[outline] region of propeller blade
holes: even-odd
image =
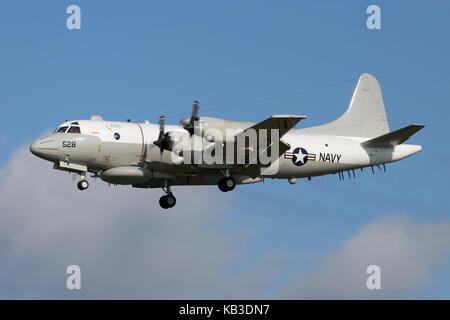
[[[172,147],[172,141],[170,135],[167,133],[165,133],[165,117],[161,116],[159,120],[159,124],[160,130],[158,138],[159,139],[153,142],[153,143],[160,148],[160,149],[161,155],[165,149],[166,150],[171,151]]]
[[[191,118],[191,122],[198,121],[199,117],[198,119],[199,105],[199,101],[195,100],[193,105],[193,109]]]
[[[165,118],[164,116],[160,116],[159,122],[160,130],[160,134],[161,132],[164,133],[165,127]]]
[[[192,114],[190,120],[187,124],[182,127],[189,132],[191,136],[194,134],[195,122],[198,121],[199,121],[198,112],[199,114],[199,101],[197,100],[195,100],[193,106]]]

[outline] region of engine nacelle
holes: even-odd
[[[252,125],[252,123],[243,122],[237,121],[232,121],[219,118],[207,117],[200,117],[198,122],[196,121],[194,134],[200,136],[204,137],[207,142],[213,142],[217,143],[224,142],[234,142],[236,134],[242,131]],[[181,119],[180,124],[184,125],[189,122],[189,119]]]

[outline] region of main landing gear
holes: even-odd
[[[89,187],[89,183],[88,182],[85,178],[85,173],[81,173],[83,174],[80,174],[80,180],[77,184],[78,189],[81,190],[85,190]]]
[[[219,180],[218,185],[219,189],[223,192],[227,192],[232,190],[234,189],[236,185],[235,180],[231,177],[228,168],[224,173],[225,177]]]
[[[174,207],[176,203],[176,199],[172,193],[171,190],[170,186],[167,185],[167,181],[165,182],[166,186],[162,188],[166,194],[167,195],[162,196],[159,201],[160,206],[164,209],[168,209]]]
[[[174,207],[176,203],[176,199],[172,193],[169,193],[169,194],[162,196],[159,201],[161,208],[166,209]]]

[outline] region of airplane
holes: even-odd
[[[92,116],[90,120],[64,121],[53,133],[33,142],[29,150],[38,157],[52,162],[54,169],[79,174],[78,190],[88,189],[87,173],[112,185],[130,185],[136,188],[162,188],[165,193],[158,202],[163,209],[175,207],[176,199],[172,192],[172,186],[217,185],[222,192],[230,192],[235,186],[261,182],[268,178],[288,180],[293,185],[300,179],[337,173],[340,179],[344,179],[344,173],[367,167],[377,167],[406,158],[422,150],[420,145],[403,144],[407,139],[425,126],[418,124],[412,124],[394,131],[390,131],[380,86],[376,78],[370,74],[365,73],[360,76],[348,108],[344,114],[334,121],[318,126],[294,129],[295,124],[307,117],[302,115],[273,115],[259,123],[227,120],[209,117],[199,117],[199,103],[195,100],[191,118],[182,119],[178,125],[165,125],[165,117],[161,117],[158,123],[150,123],[104,121],[100,116]],[[216,151],[217,157],[208,162],[201,159],[204,155],[215,156]],[[270,161],[262,161],[264,155],[268,158],[271,153]],[[250,138],[252,132],[256,132],[256,140]],[[217,152],[225,146],[229,147],[225,151]]]

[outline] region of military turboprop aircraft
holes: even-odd
[[[177,203],[170,187],[182,185],[217,185],[222,192],[232,191],[236,184],[247,184],[260,182],[267,178],[287,179],[293,185],[298,179],[337,173],[343,179],[343,172],[368,167],[378,166],[403,159],[422,150],[422,146],[402,144],[411,136],[425,126],[413,124],[394,131],[390,131],[379,83],[372,75],[366,73],[361,75],[347,111],[335,121],[322,125],[299,129],[292,129],[299,121],[307,117],[294,115],[273,115],[260,123],[234,121],[198,116],[199,102],[195,101],[191,118],[182,119],[179,125],[165,125],[164,117],[160,118],[159,124],[105,121],[99,116],[94,116],[89,120],[76,120],[64,122],[51,134],[33,142],[29,149],[34,155],[54,163],[54,169],[72,172],[81,175],[77,185],[80,190],[88,189],[89,184],[86,178],[88,172],[110,184],[131,185],[137,188],[162,188],[166,194],[159,199],[160,206],[165,209],[173,207]]]

